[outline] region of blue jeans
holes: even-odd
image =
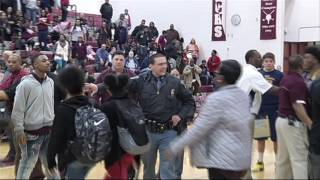
[[[66,174],[65,178],[68,179],[85,179],[85,178],[89,171],[94,165],[95,164],[84,164],[78,161],[75,161],[71,163],[67,166]]]
[[[102,70],[103,65],[101,65],[101,63],[97,61],[96,64],[96,72],[101,72]]]
[[[44,174],[46,175],[47,179],[60,179],[60,174],[56,174],[52,173],[51,176],[48,169],[47,160],[47,151],[49,140],[49,135],[31,135],[26,133],[27,142],[26,145],[20,145],[21,153],[21,157],[16,179],[29,179],[32,171],[38,159],[39,156],[41,161],[41,162],[44,167]]]
[[[66,61],[65,61],[62,59],[58,59],[54,60],[57,62],[57,71],[58,71],[62,70],[65,66],[66,65]]]
[[[181,177],[183,170],[184,154],[184,150],[183,152],[179,152],[175,158],[176,168],[177,179],[181,179]]]
[[[85,60],[83,59],[79,59],[77,58],[75,62],[76,66],[82,69],[83,70],[85,70]]]
[[[35,26],[37,22],[37,19],[38,9],[34,9],[26,8],[26,17],[27,19],[32,21],[32,25],[33,25]]]
[[[151,147],[149,151],[141,156],[143,164],[144,164],[144,173],[143,178],[146,179],[156,179],[155,168],[155,167],[158,149],[159,150],[160,158],[160,179],[177,179],[176,166],[176,159],[174,158],[171,160],[166,160],[164,156],[166,154],[164,154],[172,140],[177,137],[177,132],[173,130],[167,130],[162,133],[150,133],[151,145]]]
[[[308,170],[309,174],[309,178],[312,179],[320,179],[320,155],[318,154],[314,154],[316,153],[309,152]]]
[[[40,44],[41,50],[46,51],[48,50],[47,46],[48,42],[48,30],[43,30],[45,31],[38,31],[38,40]]]

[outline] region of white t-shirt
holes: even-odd
[[[136,68],[136,64],[134,60],[135,59],[129,59],[128,66],[127,64],[128,68],[132,71],[135,71],[137,67]]]
[[[71,30],[71,34],[72,32],[71,36],[71,40],[74,41],[78,41],[79,36],[80,37],[83,37],[84,38],[86,31],[85,33],[85,28],[82,28],[78,26],[77,25],[74,29],[74,26]]]
[[[255,96],[252,103],[251,109],[251,113],[258,114],[260,107],[262,98],[262,94],[266,93],[272,86],[253,65],[247,64],[245,65],[244,65],[242,70],[242,74],[237,83],[237,86],[244,91],[248,96],[252,90],[253,91],[255,92]]]

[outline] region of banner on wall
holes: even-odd
[[[225,30],[226,24],[225,26],[226,19],[225,0],[213,0],[213,6],[212,11],[213,9],[212,18],[212,41],[226,41],[226,37]]]
[[[260,38],[261,40],[265,40],[276,39],[276,23],[277,5],[277,0],[261,0],[261,8],[260,27]]]

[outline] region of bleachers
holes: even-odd
[[[102,18],[100,14],[96,14],[84,13],[73,11],[69,11],[68,13],[68,17],[67,17],[69,21],[73,22],[75,19],[75,18],[80,16],[80,14],[83,14],[83,17],[85,17],[89,26],[91,27],[98,28],[102,25]],[[60,9],[53,9],[53,14],[56,15],[61,16],[61,12]]]
[[[31,56],[31,51],[21,50],[19,50],[20,55],[23,60],[26,59]],[[50,59],[48,60],[53,60],[53,57],[54,55],[52,51],[40,51],[40,54],[45,55]]]

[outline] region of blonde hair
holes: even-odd
[[[16,53],[13,53],[9,55],[8,60],[11,58],[13,58],[18,61],[19,61],[19,62],[22,66],[22,60],[20,55]]]
[[[314,80],[320,80],[320,69],[316,71],[315,70],[314,74],[313,74],[311,79]]]
[[[21,56],[19,54],[15,53],[11,53],[9,56],[9,58],[12,57],[14,57],[20,60],[21,60]]]
[[[7,50],[3,52],[3,55],[8,55],[9,56],[13,54],[13,51],[7,51]]]

